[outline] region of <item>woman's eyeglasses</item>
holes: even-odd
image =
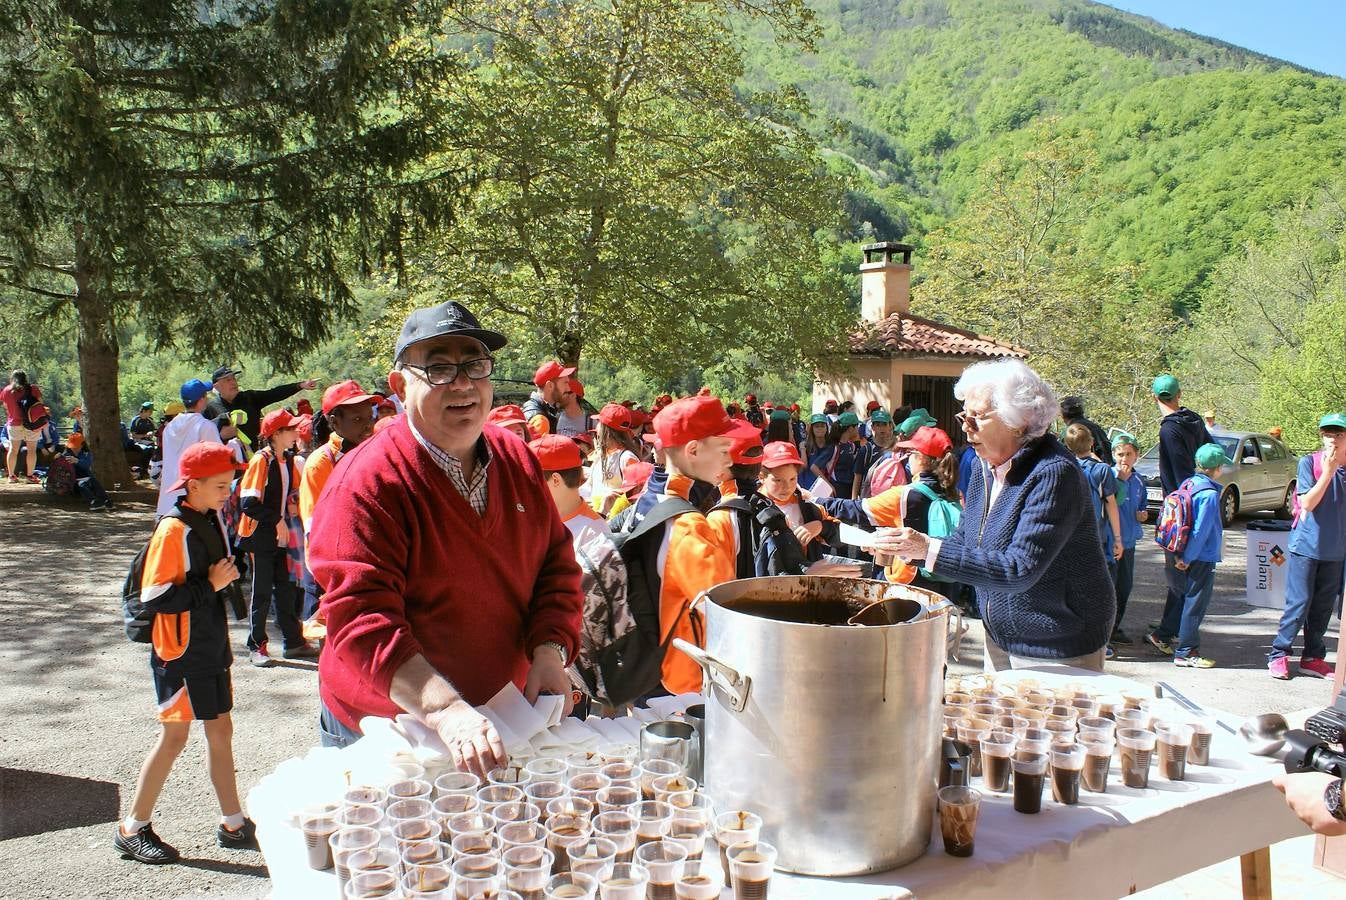
[[[494,361],[490,356],[453,363],[439,363],[427,365],[420,365],[403,362],[400,366],[420,372],[427,382],[434,386],[449,385],[457,379],[460,369],[470,380],[480,380],[489,377],[493,371]]]
[[[977,414],[966,411],[962,411],[955,415],[955,419],[961,427],[973,432],[980,431],[995,415],[994,411],[981,414]]]

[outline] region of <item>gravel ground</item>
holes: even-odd
[[[0,647],[0,808],[1,897],[260,897],[270,892],[265,864],[259,854],[227,852],[213,846],[218,810],[204,769],[204,738],[195,730],[166,787],[155,816],[156,830],[184,854],[181,865],[154,868],[123,860],[111,849],[113,822],[125,811],[141,763],[157,733],[145,647],[127,642],[122,634],[118,598],[128,562],[149,535],[153,511],[149,494],[123,494],[112,514],[89,513],[77,505],[59,505],[34,486],[0,484],[0,516],[7,542],[0,560],[0,629],[9,637]],[[1264,656],[1279,615],[1244,604],[1244,521],[1226,533],[1226,561],[1218,568],[1216,593],[1204,629],[1203,652],[1220,662],[1214,670],[1180,669],[1135,645],[1109,664],[1109,670],[1149,684],[1165,679],[1198,703],[1240,714],[1322,707],[1330,702],[1330,683],[1305,677],[1278,683],[1266,676]],[[235,752],[242,795],[284,759],[303,753],[315,743],[316,667],[303,662],[257,670],[246,664],[243,624],[234,623]],[[1138,639],[1163,605],[1162,556],[1146,543],[1137,562],[1137,587],[1124,626]],[[956,670],[980,670],[981,629],[973,622]],[[1334,621],[1328,649],[1336,651],[1337,626]]]

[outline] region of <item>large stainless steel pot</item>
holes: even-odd
[[[719,811],[750,810],[764,818],[764,836],[778,848],[779,869],[826,877],[886,871],[923,854],[931,833],[941,731],[942,671],[950,639],[949,602],[937,594],[901,585],[851,579],[782,576],[740,580],[717,586],[700,596],[708,628],[705,652],[679,639],[675,645],[701,663],[706,677],[705,787]],[[846,626],[847,619],[871,602],[885,599],[891,625]]]

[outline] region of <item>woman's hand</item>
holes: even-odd
[[[908,560],[913,559],[925,559],[929,545],[929,538],[924,534],[911,528],[881,528],[872,534],[864,549],[869,552],[877,552],[896,555]]]

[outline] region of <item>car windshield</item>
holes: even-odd
[[[1233,458],[1238,446],[1240,438],[1232,435],[1214,435],[1213,439],[1221,448],[1227,457]],[[1155,444],[1140,458],[1144,460],[1158,461],[1160,454],[1159,444]]]

